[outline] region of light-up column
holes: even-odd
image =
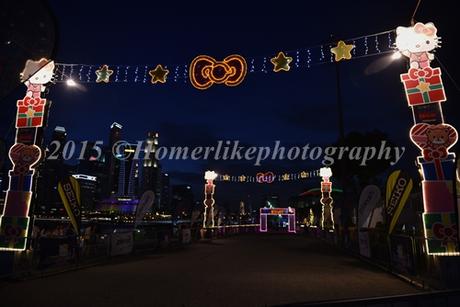
[[[204,206],[203,228],[215,227],[214,212],[214,207],[215,201],[213,197],[215,189],[214,181],[218,174],[213,171],[205,171],[205,180],[206,180],[204,192],[205,192]]]
[[[408,58],[410,69],[399,76],[404,86],[407,102],[413,113],[414,125],[410,131],[410,137],[412,141],[421,151],[421,156],[416,159],[422,171],[422,188],[424,208],[423,219],[427,251],[428,254],[439,255],[456,255],[460,254],[458,243],[457,207],[454,194],[455,154],[448,151],[457,141],[458,137],[456,129],[452,126],[445,123],[441,104],[446,101],[446,97],[441,77],[441,69],[437,67],[431,67],[431,62],[435,57],[433,51],[440,46],[436,28],[433,23],[422,23],[418,22],[414,26],[397,28],[396,46],[399,52]]]
[[[288,207],[288,232],[291,233],[296,233],[296,220],[295,209],[290,207]]]
[[[334,231],[333,209],[332,202],[333,204],[333,199],[331,195],[332,189],[332,182],[329,180],[332,175],[332,171],[329,167],[325,167],[320,169],[320,176],[322,177],[321,188],[321,197],[320,201],[322,205],[322,212],[321,225],[322,229],[329,231]]]
[[[43,125],[44,127],[49,107],[46,99],[42,98],[43,93],[53,77],[53,72],[55,67],[54,62],[46,59],[41,59],[37,61],[28,60],[21,75],[21,80],[27,88],[25,97],[17,102],[16,131],[15,144],[9,149],[9,157],[14,167],[9,171],[9,183],[3,211],[0,217],[0,250],[21,251],[26,249],[30,218],[29,211],[33,195],[33,189],[36,173],[36,168],[42,157]]]

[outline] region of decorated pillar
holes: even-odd
[[[217,178],[218,174],[213,171],[205,171],[205,180],[206,180],[204,192],[205,192],[204,206],[203,228],[214,227],[215,225],[214,211],[214,207],[215,201],[213,197],[215,189],[214,180]]]
[[[321,228],[328,231],[334,231],[333,208],[333,199],[331,195],[332,189],[332,182],[329,180],[332,175],[332,170],[328,167],[324,167],[320,169],[320,176],[322,177],[321,186],[321,197],[320,201],[322,205],[322,209]]]
[[[9,149],[9,157],[13,166],[9,173],[9,183],[3,211],[0,217],[0,250],[19,251],[25,250],[27,246],[27,238],[29,226],[29,212],[31,201],[33,197],[33,185],[37,166],[42,156],[43,127],[47,117],[48,107],[47,100],[42,98],[47,85],[52,80],[55,63],[46,59],[41,59],[38,61],[28,60],[21,75],[21,80],[27,87],[26,96],[22,99],[17,101],[16,132],[14,145]]]
[[[409,59],[409,71],[400,76],[405,89],[407,102],[413,113],[414,124],[410,131],[410,137],[412,141],[421,151],[421,155],[417,159],[418,164],[421,168],[423,201],[424,205],[423,222],[425,234],[427,253],[434,255],[459,255],[458,240],[457,217],[454,192],[455,154],[448,151],[458,140],[457,132],[453,126],[445,123],[441,104],[446,101],[446,97],[441,77],[441,69],[437,67],[431,67],[431,62],[434,58],[434,50],[439,47],[439,38],[437,34],[437,29],[433,23],[422,23],[418,22],[414,26],[397,28],[396,46],[399,52]]]

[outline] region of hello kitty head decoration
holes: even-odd
[[[45,58],[35,61],[31,60],[27,60],[25,67],[21,75],[21,81],[24,82],[28,81],[32,83],[39,84],[44,84],[48,83],[52,80],[54,68],[55,68],[54,61],[51,61]]]
[[[434,59],[434,55],[432,53],[436,48],[440,47],[440,39],[437,35],[437,29],[432,22],[424,24],[419,22],[410,27],[403,27],[401,26],[396,29],[396,48],[405,56],[409,58],[411,68],[422,69],[430,66],[430,62]]]
[[[37,61],[31,60],[27,60],[25,67],[21,74],[21,80],[27,87],[27,96],[36,98],[40,98],[41,93],[45,91],[45,85],[51,82],[53,78],[53,72],[55,68],[54,60],[53,62],[45,58],[43,58]]]

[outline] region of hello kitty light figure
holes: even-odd
[[[411,68],[420,69],[430,67],[430,62],[435,58],[433,53],[436,48],[440,47],[440,37],[437,36],[437,28],[430,22],[425,24],[418,22],[414,26],[406,27],[399,26],[396,30],[396,47],[401,54],[409,58]]]
[[[25,67],[21,75],[21,81],[27,86],[27,90],[26,97],[41,98],[41,93],[45,91],[46,87],[46,84],[50,83],[52,80],[55,67],[54,61],[51,61],[45,58],[43,58],[37,61],[27,60]]]

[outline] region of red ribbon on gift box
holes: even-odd
[[[430,67],[426,67],[422,69],[418,69],[414,68],[409,69],[408,74],[411,80],[416,80],[420,78],[431,78],[433,75],[433,69]]]

